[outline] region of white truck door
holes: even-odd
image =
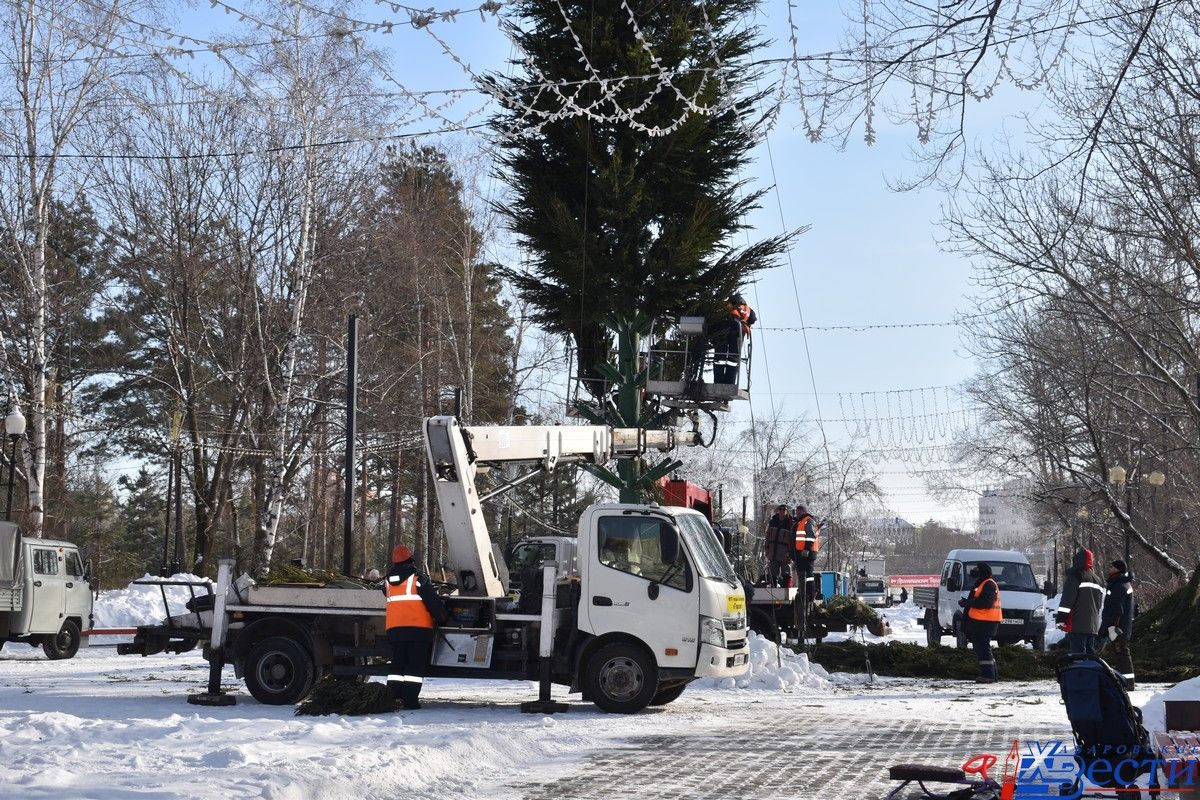
[[[92,596],[89,582],[85,580],[83,563],[76,549],[67,549],[63,555],[66,563],[60,562],[60,566],[65,566],[66,577],[64,586],[65,590],[65,616],[78,618],[81,623],[81,629],[88,629],[91,623],[90,619],[92,612]]]
[[[27,542],[30,571],[27,580],[31,590],[27,599],[31,608],[29,634],[57,633],[61,628],[65,609],[66,585],[65,565],[58,547],[40,546]]]
[[[957,603],[961,598],[965,579],[962,562],[956,561],[951,561],[946,563],[942,576],[942,584],[938,593],[939,609],[939,620],[945,628],[951,628],[954,617],[961,611]]]
[[[597,636],[612,632],[628,632],[644,642],[651,649],[659,666],[694,666],[698,654],[699,594],[698,580],[681,542],[674,563],[665,563],[661,546],[665,529],[670,531],[672,523],[657,515],[629,514],[611,514],[596,517],[596,533],[587,541],[590,552],[577,554],[580,560],[586,560],[583,576],[581,603],[585,630]]]

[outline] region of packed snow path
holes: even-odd
[[[888,764],[914,761],[955,766],[977,752],[1004,753],[1012,738],[1070,736],[1054,683],[979,686],[965,682],[892,680],[866,686],[850,676],[777,690],[691,687],[677,702],[633,716],[604,715],[573,697],[572,711],[549,718],[520,714],[516,704],[537,694],[525,683],[430,681],[423,696],[424,710],[357,718],[294,716],[291,707],[260,706],[225,672],[239,705],[226,709],[187,705],[185,695],[203,690],[208,669],[198,653],[141,658],[117,656],[111,648],[92,647],[70,661],[49,662],[34,648],[8,644],[0,656],[0,797],[66,800],[269,798],[276,800],[364,800],[405,798],[757,798],[881,798]],[[1143,702],[1151,692],[1138,690],[1134,701]]]

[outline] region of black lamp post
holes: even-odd
[[[15,406],[5,418],[5,432],[11,438],[12,442],[7,500],[5,516],[6,521],[11,520],[16,469],[16,456],[18,440],[25,433],[26,425],[26,419],[21,413],[19,407]]]

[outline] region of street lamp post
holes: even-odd
[[[1147,481],[1152,488],[1151,497],[1151,511],[1152,515],[1151,536],[1151,543],[1154,543],[1157,536],[1157,520],[1156,497],[1158,489],[1165,484],[1166,477],[1164,473],[1158,470],[1154,470],[1147,477]],[[1165,552],[1165,539],[1162,547]]]
[[[21,413],[18,406],[14,406],[5,419],[5,432],[11,439],[12,443],[10,461],[9,480],[7,492],[7,500],[5,516],[6,522],[11,520],[16,470],[16,457],[18,440],[25,433],[26,425],[26,419]]]
[[[1124,493],[1126,518],[1123,525],[1124,533],[1124,559],[1128,569],[1131,556],[1131,547],[1130,526],[1132,522],[1132,499],[1129,491],[1130,487],[1127,481],[1129,475],[1124,467],[1117,465],[1109,469],[1109,483],[1116,487],[1117,493]]]

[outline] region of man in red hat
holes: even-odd
[[[386,624],[388,640],[392,650],[391,672],[388,676],[388,683],[393,695],[405,709],[420,709],[419,696],[431,657],[434,638],[435,621],[445,621],[446,611],[430,580],[416,571],[411,550],[403,545],[397,545],[392,552],[392,564],[382,588],[386,597]]]

